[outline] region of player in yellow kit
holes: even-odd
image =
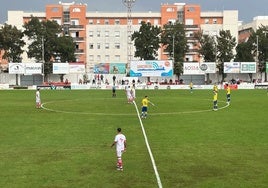
[[[226,91],[227,103],[229,106],[230,102],[230,97],[231,89],[229,85],[227,83],[226,86]]]
[[[190,90],[191,94],[193,91],[193,83],[191,81],[189,85]]]
[[[216,111],[218,110],[217,99],[218,101],[218,92],[214,90],[213,93],[214,93],[213,98],[213,110]]]
[[[148,96],[145,96],[142,100],[142,107],[141,118],[146,118],[147,116],[148,105],[149,103]]]
[[[213,87],[213,91],[217,91],[218,93],[218,85],[217,87],[216,82]]]

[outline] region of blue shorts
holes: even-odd
[[[143,106],[142,108],[142,112],[147,112],[147,106]]]

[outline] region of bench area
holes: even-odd
[[[71,82],[45,82],[41,85],[38,85],[37,88],[41,88],[52,89],[52,90],[57,89],[71,89]]]

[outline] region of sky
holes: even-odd
[[[161,3],[165,3],[172,4],[176,3],[197,4],[201,5],[201,11],[211,11],[234,10],[239,10],[239,21],[243,21],[243,23],[248,23],[252,21],[255,16],[268,16],[268,7],[267,0],[136,0],[132,8],[132,12],[144,12],[149,11],[156,12],[160,12]],[[29,12],[45,12],[45,6],[48,4],[58,4],[59,0],[10,0],[0,0],[0,24],[4,24],[7,20],[7,14],[8,10],[17,10]],[[68,3],[73,2],[87,4],[87,11],[96,11],[103,12],[101,11],[118,12],[123,12],[127,10],[123,3],[123,0],[60,0],[63,2]]]

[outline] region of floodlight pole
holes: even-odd
[[[172,40],[173,38],[172,43],[173,47],[172,52],[173,50],[173,57],[172,55],[173,61],[173,66],[175,62],[175,54],[174,56],[175,52],[175,36],[173,33]]]
[[[45,70],[44,69],[45,65],[44,67],[45,62],[44,57],[44,38],[42,35],[42,67],[43,71],[42,74],[43,72],[42,79],[43,77],[43,82],[44,84]]]
[[[127,67],[126,65],[127,69],[127,74],[129,73],[130,65],[130,63],[132,59],[132,44],[131,40],[132,30],[132,17],[131,13],[132,11],[132,7],[133,7],[136,0],[122,0],[123,4],[127,7]]]

